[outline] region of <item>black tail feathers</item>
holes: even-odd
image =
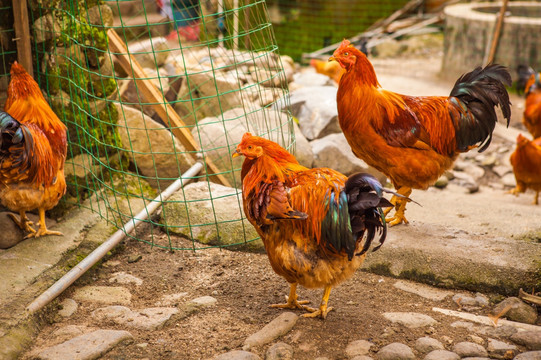
[[[495,64],[490,64],[483,68],[479,67],[468,73],[461,76],[457,81],[451,92],[450,96],[458,99],[474,117],[473,119],[469,116],[463,116],[457,119],[454,119],[455,123],[457,147],[460,151],[466,151],[473,146],[480,146],[479,152],[483,151],[487,148],[491,141],[494,128],[497,121],[495,106],[500,106],[508,127],[511,115],[511,111],[509,97],[506,87],[511,85],[511,77],[507,69],[503,66]],[[455,104],[462,108],[464,107],[460,104]]]
[[[14,145],[18,145],[24,141],[24,135],[19,122],[8,114],[0,111],[0,157],[8,153],[10,148]]]
[[[374,176],[364,173],[358,173],[349,177],[345,185],[345,192],[347,196],[351,226],[351,230],[355,238],[362,236],[366,231],[366,238],[363,248],[360,253],[354,255],[362,255],[368,251],[374,238],[378,236],[379,244],[372,250],[375,251],[381,247],[385,240],[387,232],[387,228],[381,207],[389,207],[393,206],[388,200],[383,197],[383,192],[390,193],[403,198],[403,196],[386,189],[380,183]]]

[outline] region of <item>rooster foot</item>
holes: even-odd
[[[326,306],[322,306],[318,309],[314,309],[308,310],[312,312],[305,314],[301,315],[302,317],[311,318],[319,317],[323,319],[326,319],[328,313],[333,310],[333,307],[328,307],[325,305]]]
[[[401,224],[401,223],[408,224],[409,224],[409,222],[405,217],[404,215],[395,214],[395,216],[388,218],[386,218],[386,221],[390,227]]]
[[[56,231],[51,231],[44,228],[40,227],[37,232],[34,229],[34,233],[28,234],[25,238],[25,239],[32,238],[37,238],[41,236],[51,235],[62,236],[63,236],[63,233]]]
[[[12,219],[14,223],[18,226],[25,232],[33,234],[37,231],[33,227],[32,229],[33,222],[28,219],[24,213],[18,218],[17,216],[11,213],[8,213],[8,216]]]
[[[304,305],[307,304],[311,302],[307,300],[303,300],[299,301],[297,300],[289,301],[288,297],[286,295],[287,302],[283,304],[275,304],[269,305],[269,307],[274,308],[296,309],[299,309],[309,311],[315,311],[318,310]]]

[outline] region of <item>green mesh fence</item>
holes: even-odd
[[[68,191],[61,203],[47,215],[54,217],[62,216],[74,206],[91,208],[116,227],[121,227],[198,161],[204,162],[204,169],[192,182],[163,203],[158,212],[143,220],[151,225],[129,235],[156,246],[172,249],[186,249],[175,242],[173,233],[192,240],[192,249],[250,243],[258,236],[244,218],[239,190],[241,159],[232,159],[231,155],[246,130],[271,139],[292,150],[294,145],[293,122],[287,111],[287,80],[281,61],[292,61],[280,57],[264,1],[187,1],[175,0],[171,3],[141,0],[127,1],[72,1],[42,0],[29,2],[29,9],[35,77],[45,91],[53,109],[67,126],[69,147],[65,169]],[[17,56],[9,47],[2,52],[2,81],[7,84],[9,65]],[[12,12],[8,3],[0,11]]]

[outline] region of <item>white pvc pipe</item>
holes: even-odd
[[[103,257],[132,231],[161,205],[163,201],[168,199],[174,193],[192,180],[191,178],[198,174],[202,170],[203,166],[202,162],[197,162],[178,179],[174,182],[143,209],[131,220],[126,223],[122,228],[117,231],[107,240],[98,247],[79,263],[31,303],[26,309],[28,312],[33,313],[41,309],[59,295]]]

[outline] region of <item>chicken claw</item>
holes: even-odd
[[[273,304],[268,307],[275,308],[299,309],[309,311],[316,311],[318,310],[304,305],[311,302],[307,300],[302,300],[298,301],[296,291],[297,284],[293,283],[290,287],[290,292],[289,296],[286,296],[286,304]]]
[[[39,229],[25,236],[25,239],[32,238],[32,237],[37,238],[41,236],[50,235],[64,236],[61,232],[55,231],[51,231],[47,229],[45,221],[45,210],[41,208],[39,210]]]
[[[331,286],[326,286],[324,290],[324,292],[321,303],[319,309],[309,309],[310,313],[301,315],[303,317],[312,318],[319,317],[325,320],[327,315],[332,309],[333,311],[333,307],[328,307],[328,302],[330,295],[331,290]]]
[[[16,215],[9,213],[8,212],[8,216],[12,219],[14,223],[18,226],[25,232],[31,233],[32,234],[36,232],[36,231],[33,227],[32,229],[33,222],[29,220],[24,211],[20,211],[20,216],[18,219]]]

